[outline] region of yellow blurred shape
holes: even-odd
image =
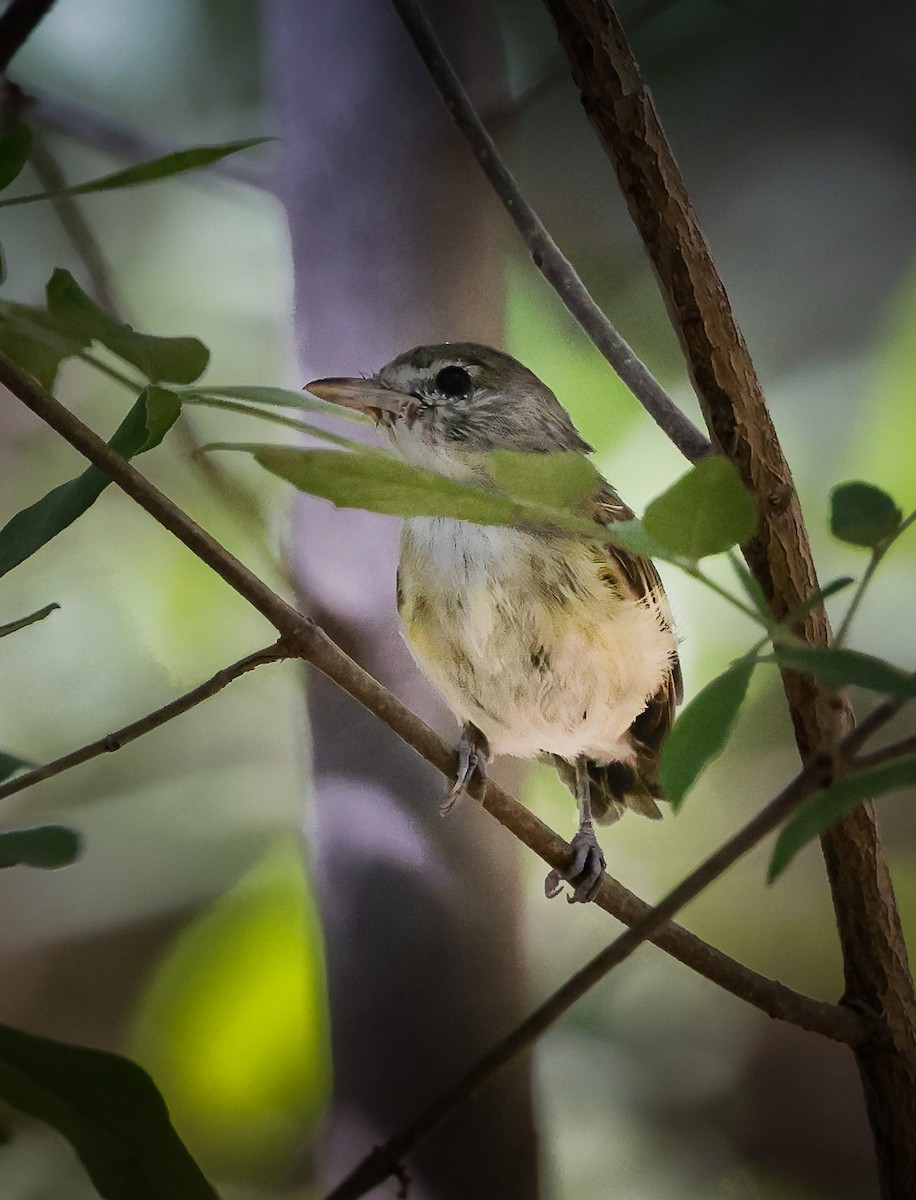
[[[165,1097],[177,1130],[206,1170],[216,1176],[263,1180],[281,1174],[301,1150],[327,1097],[330,1076],[324,972],[319,924],[296,843],[287,837],[246,873],[238,884],[176,937],[138,1008],[130,1052],[150,1071]]]

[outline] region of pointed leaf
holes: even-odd
[[[905,672],[885,660],[849,649],[824,647],[805,647],[778,643],[775,648],[775,660],[783,667],[812,674],[833,688],[856,686],[898,698],[905,699],[916,697],[916,675]]]
[[[721,753],[743,702],[755,664],[753,658],[743,658],[704,687],[683,710],[664,743],[659,774],[659,782],[664,796],[676,811],[703,770]]]
[[[109,484],[108,476],[92,465],[76,478],[55,488],[34,504],[16,514],[0,531],[0,577],[17,566],[72,523],[88,509]],[[180,410],[180,399],[176,394],[161,388],[151,386],[145,388],[109,442],[109,446],[126,459],[155,447],[178,417]]]
[[[0,752],[0,783],[2,783],[20,770],[26,769],[35,765],[32,762],[4,752]]]
[[[880,488],[862,481],[854,481],[838,485],[831,493],[830,500],[831,504],[830,527],[834,536],[843,541],[854,545],[874,548],[895,533],[902,521],[902,512],[890,496]]]
[[[445,516],[482,523],[511,523],[518,518],[519,509],[510,499],[469,486],[408,464],[375,450],[343,453],[287,447],[248,447],[262,466],[302,490],[329,500],[339,507],[353,507],[405,516]]]
[[[544,454],[495,450],[490,453],[492,475],[498,486],[510,494],[524,499],[562,509],[574,509],[584,500],[595,493],[601,478],[588,458],[577,452],[563,452]]]
[[[84,183],[0,201],[0,208],[55,198],[61,196],[75,196],[124,188],[148,183],[194,169],[205,167],[230,155],[271,140],[267,138],[254,138],[217,145],[191,148],[171,153],[161,157]]]
[[[754,532],[757,522],[756,508],[732,464],[720,455],[712,455],[701,460],[686,474],[647,507],[643,520],[646,531],[669,551],[693,561],[726,550],[748,539]]]
[[[25,124],[18,124],[7,131],[0,139],[0,190],[4,190],[18,177],[28,160],[32,147],[32,132]]]
[[[48,825],[33,828],[16,830],[0,833],[0,869],[18,865],[25,865],[47,869],[56,869],[70,864],[79,856],[81,849],[81,838],[78,832],[69,827],[61,825]]]
[[[57,1042],[0,1025],[0,1096],[14,1107],[58,1130],[74,1147],[99,1194],[109,1200],[219,1200],[179,1138],[170,1121],[166,1105],[149,1076],[136,1064],[115,1054]]]
[[[191,337],[158,337],[139,333],[104,312],[82,290],[68,271],[58,268],[54,272],[47,286],[48,308],[57,328],[67,336],[99,341],[119,357],[135,366],[151,382],[193,383],[203,372],[209,360],[209,350],[198,339]]]
[[[835,784],[806,802],[787,823],[779,834],[768,871],[769,881],[775,879],[806,844],[822,834],[842,816],[855,808],[863,801],[876,798],[890,791],[916,784],[916,754],[859,771]]]
[[[53,611],[59,609],[60,605],[53,601],[52,603],[24,617],[4,625],[0,626],[0,638],[4,637],[28,626],[44,619]]]
[[[45,389],[51,391],[55,385],[61,362],[68,358],[78,354],[88,346],[90,337],[60,330],[55,320],[44,309],[8,302],[0,306],[0,349],[25,370],[32,374]]]

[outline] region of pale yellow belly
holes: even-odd
[[[628,757],[623,735],[662,683],[675,649],[674,635],[654,609],[618,594],[601,577],[594,559],[580,543],[539,540],[521,531],[431,519],[405,523],[399,578],[400,607],[407,640],[416,658],[461,721],[473,721],[488,738],[494,753],[530,757],[549,752],[571,760],[582,754],[599,762]]]

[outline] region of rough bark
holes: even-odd
[[[654,108],[615,13],[604,0],[547,0],[587,113],[617,173],[626,201],[653,265],[713,441],[736,466],[759,506],[759,533],[745,549],[747,560],[778,617],[784,616],[817,587],[817,579],[799,501],[746,346]],[[893,889],[878,839],[873,809],[867,804],[835,826],[822,841],[843,953],[847,1004],[880,1016],[885,1037],[855,1050],[876,1146],[882,1192],[885,1197],[910,1197],[916,1173],[916,1004]],[[824,692],[809,678],[787,672],[783,678],[801,758],[828,754],[853,721],[849,705]],[[799,632],[813,644],[824,644],[830,634],[825,612],[820,607],[810,614]]]
[[[519,888],[515,867],[472,806],[444,822],[437,815],[443,780],[329,680],[313,672],[307,685],[315,767],[310,845],[325,920],[334,1066],[334,1098],[320,1160],[325,1183],[334,1183],[349,1166],[408,1117],[522,1016],[523,990],[517,919]],[[502,293],[489,223],[482,215],[485,186],[450,136],[450,127],[394,13],[376,0],[349,0],[325,6],[278,0],[268,10],[268,61],[286,150],[279,185],[290,216],[298,329],[304,377],[374,371],[394,354],[422,342],[468,338],[499,342]],[[373,674],[445,730],[453,728],[408,659],[396,626],[394,590],[398,522],[305,499],[298,506],[291,557],[306,609]],[[442,1198],[490,1195],[528,1200],[538,1194],[536,1153],[527,1064],[521,1064],[415,1158],[414,1196]],[[478,79],[494,66],[467,5],[458,37]]]

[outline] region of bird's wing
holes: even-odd
[[[618,591],[624,586],[634,598],[655,608],[663,622],[670,628],[673,622],[661,580],[652,561],[646,557],[610,546],[595,544],[595,554],[608,585]],[[673,651],[669,670],[660,688],[634,723],[631,731],[634,737],[654,759],[674,718],[675,707],[683,697],[682,674],[677,654]],[[633,519],[635,515],[608,485],[604,485],[589,502],[588,515],[597,523],[604,526]]]

